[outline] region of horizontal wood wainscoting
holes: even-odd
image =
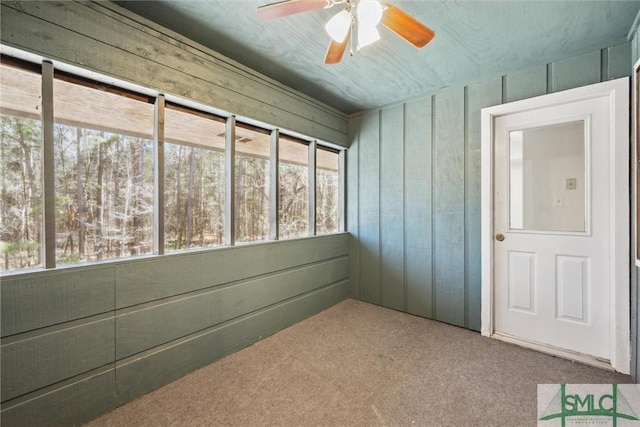
[[[352,116],[349,123],[350,147],[347,153],[347,226],[350,233],[350,276],[355,285],[354,293],[362,300],[475,330],[480,330],[481,260],[480,237],[480,147],[481,139],[480,112],[482,108],[631,75],[631,43],[627,42],[579,56],[462,86],[444,89],[434,94]]]
[[[144,394],[312,315],[346,298],[350,293],[349,277],[348,234],[332,235],[168,255],[3,277],[1,290],[2,328],[1,364],[2,370],[2,426],[74,425],[84,422]]]

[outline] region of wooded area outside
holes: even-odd
[[[279,178],[279,239],[307,236],[309,232],[308,199],[309,199],[308,154],[309,146],[291,138],[281,135],[279,139],[279,151],[281,159],[285,157],[284,154],[288,152],[292,153],[293,157],[299,159],[299,163],[280,161],[278,166]]]
[[[242,243],[267,240],[269,236],[270,220],[269,216],[270,208],[270,141],[269,132],[263,132],[237,124],[236,128],[235,185],[235,223],[236,243]],[[255,154],[250,156],[243,153],[249,149]]]
[[[54,83],[54,128],[56,263],[61,265],[149,254],[153,252],[154,165],[153,142],[154,99],[143,96],[125,96],[114,90],[83,84],[68,78],[55,78]],[[225,197],[225,119],[212,114],[168,104],[165,110],[164,135],[164,170],[165,250],[175,250],[224,245]],[[42,205],[42,169],[41,74],[3,65],[0,69],[0,154],[2,158],[1,271],[41,266]],[[236,244],[268,239],[270,223],[270,131],[236,123],[235,210]],[[308,144],[281,133],[279,141],[279,219],[281,239],[309,235]],[[338,232],[338,156],[336,152],[318,149],[316,176],[317,234]]]
[[[335,233],[339,231],[339,161],[339,153],[318,147],[316,154],[316,162],[317,166],[316,173],[316,235],[321,235]]]
[[[41,265],[42,198],[41,123],[41,75],[3,66],[0,70],[0,162],[2,194],[1,201],[0,249],[2,254],[1,270],[36,267]],[[13,100],[26,108],[11,109],[11,103],[3,100]],[[23,87],[16,86],[15,82],[23,82]],[[14,117],[18,113],[22,118]]]

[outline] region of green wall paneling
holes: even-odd
[[[2,278],[1,295],[1,328],[3,337],[31,330],[107,312],[113,310],[115,276],[113,265],[102,265],[70,270],[60,270],[55,272],[43,271],[6,276]]]
[[[468,85],[466,95],[466,123],[465,182],[465,268],[465,310],[466,316],[465,327],[476,330],[480,330],[481,288],[481,248],[480,244],[481,232],[481,208],[481,128],[480,113],[482,108],[500,104],[502,96],[502,79],[494,79]]]
[[[568,89],[591,84],[596,83],[601,81],[602,67],[601,63],[602,59],[602,52],[598,50],[583,55],[558,61],[549,65],[550,69],[550,79],[548,83],[549,92],[557,92]]]
[[[234,281],[348,254],[348,240],[346,234],[330,235],[298,239],[285,242],[271,242],[224,248],[201,252],[172,254],[159,258],[153,258],[132,263],[125,263],[117,265],[116,300],[116,308],[118,309],[190,292]]]
[[[503,89],[504,102],[510,102],[542,95],[547,94],[547,66],[541,66],[531,69],[518,72],[503,77],[504,84]]]
[[[262,276],[226,286],[179,296],[156,304],[137,306],[132,310],[125,310],[117,315],[116,358],[120,359],[238,317],[316,289],[348,278],[348,257],[343,257],[304,266],[278,273]]]
[[[25,396],[3,404],[0,416],[3,427],[36,427],[59,426],[74,426],[81,425],[116,407],[115,386],[115,370],[112,366],[96,370],[87,374]]]
[[[356,163],[357,182],[348,186],[348,202],[358,204],[348,209],[358,214],[357,227],[348,222],[348,231],[358,236],[360,255],[359,274],[360,299],[476,330],[480,329],[480,173],[480,147],[481,143],[480,110],[485,107],[630,75],[629,56],[638,44],[634,40],[559,61],[457,87],[449,88],[405,102],[353,115],[350,119],[350,138],[357,143],[357,150],[350,150],[349,162]],[[386,277],[394,271],[402,271],[405,293],[405,307],[388,304],[389,298]],[[397,129],[392,125],[402,107],[404,111],[403,129]],[[404,177],[402,187],[398,187],[399,180],[390,173],[395,170]],[[398,220],[388,229],[391,212]],[[404,145],[398,147],[397,140],[404,138]],[[391,268],[386,264],[390,259],[395,263]]]
[[[358,166],[359,138],[360,117],[357,117],[349,121],[350,146],[346,153],[346,193],[350,196],[346,201],[346,229],[350,232],[349,245],[350,273],[351,291],[350,296],[354,298],[360,298],[360,282],[359,278],[360,274],[359,227],[359,206],[358,202],[359,198],[358,184],[359,168]]]
[[[602,80],[609,80],[629,76],[629,59],[631,56],[631,42],[628,42],[607,48],[603,50],[603,58],[606,62],[606,66],[603,71]]]
[[[39,330],[35,333],[28,333],[3,340],[1,348],[2,402],[60,381],[114,362],[114,320],[111,314],[83,321]]]
[[[125,403],[181,377],[226,355],[238,350],[325,309],[345,299],[349,293],[349,281],[345,280],[322,288],[242,317],[152,350],[118,362],[116,368],[118,405]]]
[[[399,310],[405,310],[404,265],[404,151],[404,105],[398,105],[382,111],[380,124],[381,134],[380,157],[386,160],[380,164],[380,200],[385,200],[380,205],[380,240],[386,243],[380,247],[381,279],[381,302],[383,306]]]
[[[359,218],[360,264],[360,296],[362,300],[378,304],[382,303],[380,268],[380,230],[379,225],[380,203],[380,154],[379,150],[380,142],[380,124],[379,111],[363,115],[360,119],[361,124],[359,147]]]
[[[464,326],[464,290],[465,235],[464,228],[465,194],[464,183],[465,169],[464,124],[465,100],[463,87],[445,89],[436,95],[434,106],[434,121],[435,133],[433,158],[434,176],[433,186],[434,196],[433,216],[434,225],[435,313],[435,319],[460,326]]]
[[[433,172],[432,159],[432,97],[422,99],[410,102],[405,105],[405,145],[404,166],[405,196],[404,200],[405,208],[404,216],[405,220],[405,252],[406,312],[426,317],[432,317],[433,290],[432,245],[432,176]]]

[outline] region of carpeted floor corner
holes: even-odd
[[[475,332],[354,300],[349,299],[245,349],[233,354],[85,424],[90,427],[108,426],[385,426],[536,426],[537,384],[556,383],[630,383],[630,377],[550,356],[484,337]]]

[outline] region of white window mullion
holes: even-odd
[[[225,244],[231,246],[235,246],[235,208],[235,159],[236,121],[235,116],[231,116],[226,120],[225,137],[225,216],[224,220],[225,238]]]
[[[339,164],[338,169],[338,198],[339,220],[339,224],[338,231],[342,232],[346,231],[346,150],[340,150],[338,160]]]
[[[165,204],[164,197],[165,193],[164,150],[164,133],[165,111],[165,99],[164,95],[158,95],[155,104],[154,127],[154,236],[153,234],[154,253],[160,255],[165,253],[165,229],[164,225],[165,219],[165,214],[164,210]]]
[[[309,236],[316,236],[316,172],[317,144],[315,140],[309,143],[308,160],[308,226],[308,232]]]
[[[279,236],[279,129],[275,129],[271,131],[270,142],[270,219],[269,240],[278,240]]]
[[[54,112],[53,89],[54,69],[52,63],[46,61],[42,63],[42,167],[43,215],[42,259],[44,268],[56,268],[56,233],[55,210],[55,169],[54,146]]]

